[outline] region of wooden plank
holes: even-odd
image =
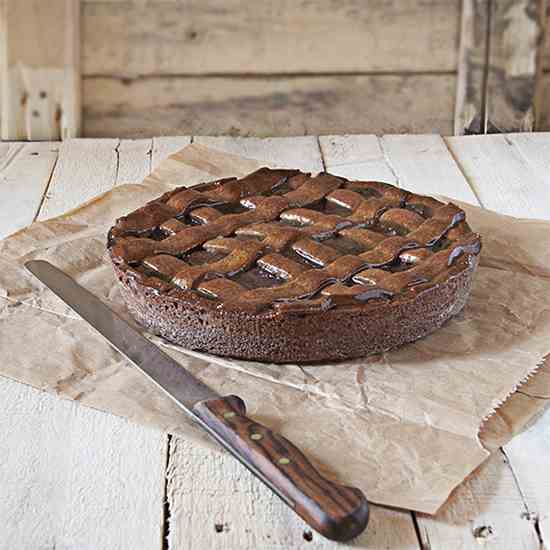
[[[2,411],[0,415],[0,440],[2,492],[0,511],[2,530],[0,549],[29,548],[117,548],[124,549],[143,548],[160,549],[163,524],[164,470],[166,451],[166,436],[159,431],[135,425],[125,420],[64,400],[0,377],[0,399]]]
[[[417,513],[417,519],[422,547],[435,549],[460,548],[468,549],[481,547],[498,550],[514,550],[519,548],[536,550],[540,549],[539,541],[535,530],[524,514],[523,502],[511,471],[507,466],[505,457],[498,450],[462,484],[458,487],[435,517]]]
[[[545,42],[543,46],[542,54],[543,62],[543,71],[550,71],[550,37],[548,33],[548,29],[550,29],[550,3],[546,0],[546,6],[545,37]]]
[[[447,138],[446,141],[455,158],[483,206],[510,215],[529,218],[547,218],[550,201],[550,188],[528,162],[506,135],[494,135],[490,136],[470,136],[462,138]]]
[[[42,142],[38,143],[1,144],[0,152],[0,201],[3,213],[0,219],[0,239],[32,223],[38,212],[44,194],[47,188],[55,165],[57,160],[59,144],[54,142]],[[2,148],[5,152],[2,157]]]
[[[538,133],[522,133],[508,134],[507,138],[519,151],[521,155],[528,163],[540,179],[548,186],[550,186],[550,133],[536,132]],[[550,216],[550,207],[547,211]]]
[[[486,58],[487,54],[489,23],[489,0],[463,0],[459,49],[457,85],[457,90],[455,108],[454,133],[456,135],[485,133]]]
[[[368,530],[352,543],[338,544],[330,541],[311,531],[307,525],[255,478],[226,453],[214,453],[210,450],[190,443],[179,437],[171,439],[169,463],[167,473],[167,495],[170,514],[168,548],[174,550],[185,548],[207,548],[214,550],[276,548],[292,549],[305,548],[309,541],[314,549],[348,549],[366,546],[374,549],[393,548],[418,550],[418,543],[410,513],[388,509],[372,505]]]
[[[424,74],[420,75],[387,75],[284,77],[155,77],[132,80],[112,78],[85,78],[83,82],[84,96],[84,132],[86,136],[150,137],[156,135],[192,134],[197,135],[241,135],[274,136],[343,133],[452,133],[455,79],[453,75]]]
[[[81,76],[81,25],[80,21],[81,7],[81,0],[65,0],[65,54],[63,100],[61,111],[61,139],[68,139],[77,137],[81,135],[82,119]]]
[[[77,135],[79,131],[80,98],[79,73],[79,0],[52,0],[48,2],[33,0],[22,2],[15,0],[5,0],[1,35],[3,61],[1,78],[3,82],[2,105],[2,139],[56,140]]]
[[[151,165],[153,143],[153,139],[145,139],[141,140],[121,140],[117,150],[118,158],[118,169],[116,185],[131,183],[139,183],[152,171]]]
[[[420,4],[415,0],[388,2],[384,0],[369,0],[368,6],[361,0],[347,0],[335,3],[331,0],[280,2],[261,1],[246,4],[238,0],[225,0],[222,6],[217,0],[193,0],[185,2],[126,2],[118,3],[88,0],[83,3],[83,70],[85,75],[117,75],[131,78],[139,75],[228,74],[283,74],[343,72],[398,71],[414,72],[437,71],[453,72],[456,68],[456,40],[460,17],[460,2],[456,0],[426,0]]]
[[[172,438],[169,452],[167,496],[169,515],[168,549],[204,547],[215,549],[250,548],[302,548],[306,541],[314,540],[316,548],[351,548],[352,546],[332,543],[311,532],[305,523],[294,514],[256,479],[225,453],[214,453],[197,445],[193,445],[181,438]],[[287,139],[249,139],[195,137],[193,141],[227,152],[263,161],[273,167],[296,167],[313,172],[321,170],[323,166],[316,138],[310,137]],[[373,548],[419,548],[411,514],[372,506],[371,524],[367,532],[355,542],[361,546],[367,543]],[[211,497],[204,498],[205,489]]]
[[[90,139],[77,139],[65,141],[61,145],[59,151],[59,159],[53,174],[48,193],[37,219],[42,220],[57,216],[79,205],[112,188],[117,180],[118,164],[117,148],[119,144],[119,139],[94,140]]]
[[[545,19],[544,7],[545,0],[507,0],[491,3],[489,57],[487,79],[487,100],[486,113],[488,133],[520,131],[532,131],[535,126],[535,107],[542,92],[542,55],[538,52],[542,41]]]
[[[3,116],[3,97],[5,93],[4,89],[7,85],[5,80],[1,75],[7,74],[7,61],[5,47],[6,40],[0,39],[0,139],[2,138],[3,132],[3,124],[2,120]],[[5,36],[6,30],[5,31],[6,15],[6,0],[0,0],[0,37]]]
[[[323,165],[316,137],[312,136],[297,137],[292,139],[284,138],[243,138],[209,137],[196,136],[192,141],[224,152],[239,155],[251,159],[263,162],[271,168],[293,168],[308,172],[319,172],[323,170]]]
[[[23,148],[24,144],[20,142],[0,142],[0,170],[4,170],[13,160],[22,148]]]
[[[541,547],[550,542],[550,476],[548,470],[548,464],[550,460],[550,409],[539,419],[537,423],[505,445],[504,451],[511,465],[526,502],[526,519],[532,522],[538,531],[541,539]],[[550,395],[543,395],[533,394],[533,399],[550,400]]]
[[[543,74],[542,83],[543,90],[542,95],[543,99],[539,107],[539,115],[537,115],[537,129],[543,131],[550,131],[550,72],[548,72]],[[550,31],[547,32],[550,34]]]
[[[336,136],[320,136],[319,141],[322,154],[327,171],[333,174],[351,179],[359,179],[366,178],[396,184],[397,179],[387,162],[377,137],[373,135],[356,135]]]
[[[164,159],[182,149],[191,143],[191,138],[188,136],[179,136],[175,137],[157,137],[153,138],[152,161],[152,170],[156,169],[157,167]]]
[[[470,186],[450,154],[445,143],[441,137],[437,135],[414,136],[388,135],[381,138],[381,145],[389,163],[398,179],[399,186],[421,194],[437,194],[478,205],[478,201]]]

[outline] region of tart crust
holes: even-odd
[[[350,359],[388,350],[431,333],[463,308],[468,298],[481,247],[479,235],[470,231],[462,209],[379,182],[354,182],[324,173],[314,176],[291,170],[262,169],[239,180],[233,178],[186,188],[175,189],[116,222],[109,232],[108,248],[128,308],[137,321],[151,331],[180,346],[219,355],[269,362],[311,362]]]

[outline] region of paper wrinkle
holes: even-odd
[[[478,438],[481,430],[488,449],[505,442],[541,410],[541,401],[515,393],[519,386],[536,387],[540,395],[550,394],[550,378],[543,369],[535,376],[550,348],[550,223],[506,217],[462,203],[471,227],[482,234],[484,246],[470,301],[463,312],[427,338],[388,353],[352,361],[320,365],[274,365],[216,357],[196,352],[183,353],[178,347],[151,336],[166,352],[221,394],[237,393],[246,400],[250,414],[297,443],[321,471],[342,481],[362,488],[373,502],[434,513],[457,485],[489,455]],[[74,277],[136,326],[126,312],[105,250],[106,234],[114,219],[138,207],[176,185],[197,183],[225,176],[241,176],[258,167],[261,163],[192,144],[163,162],[143,183],[122,185],[59,218],[35,224],[0,242],[0,345],[5,357],[0,374],[142,423],[150,424],[204,443],[205,439],[175,404],[140,375],[54,295],[26,273],[22,263],[31,258],[47,259]],[[207,360],[207,364],[197,363],[196,357]]]

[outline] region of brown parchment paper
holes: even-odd
[[[275,429],[300,446],[322,472],[363,489],[372,502],[434,513],[458,484],[489,455],[489,450],[507,441],[541,409],[545,400],[528,398],[528,391],[513,395],[484,426],[488,448],[484,448],[478,437],[482,424],[524,382],[523,389],[535,385],[534,395],[550,396],[550,377],[545,366],[528,382],[550,351],[550,223],[510,218],[464,204],[471,227],[483,235],[483,253],[470,300],[464,311],[431,336],[389,353],[351,362],[310,366],[264,364],[193,354],[208,359],[208,366],[198,365],[190,356],[154,337],[173,357],[222,394],[235,393],[245,398],[251,415]],[[60,267],[127,317],[105,250],[106,232],[115,219],[176,185],[191,184],[224,176],[243,175],[263,164],[192,144],[163,162],[156,171],[140,184],[122,186],[61,217],[33,225],[0,242],[0,374],[88,405],[209,444],[169,399],[163,395],[91,330],[75,313],[24,271],[23,262],[35,258],[46,259]]]

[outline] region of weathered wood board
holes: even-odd
[[[540,114],[538,117],[538,129],[542,131],[550,131],[550,71],[543,74],[542,82],[543,90],[542,95],[543,99],[541,102],[539,109]]]
[[[448,75],[366,76],[318,76],[285,78],[249,77],[153,77],[128,81],[116,78],[88,78],[84,80],[84,133],[88,136],[146,137],[171,134],[284,136],[327,133],[430,133],[452,134],[455,79]]]
[[[512,471],[509,469],[505,457],[497,450],[466,482],[460,485],[435,517],[417,514],[422,548],[445,549],[463,548],[470,549],[479,547],[499,550],[504,548],[538,550],[541,545],[533,525],[523,516],[524,510],[521,493],[517,486]]]
[[[140,75],[284,74],[367,72],[447,72],[456,70],[456,43],[460,17],[460,0],[402,0],[395,2],[380,0],[344,0],[336,3],[332,0],[272,2],[268,1],[244,2],[237,0],[192,0],[184,2],[112,2],[84,0],[82,14],[83,36],[83,74],[88,75],[116,75],[128,77]]]
[[[25,227],[35,220],[44,199],[44,195],[47,191],[58,156],[59,142],[35,142],[34,143],[2,144],[5,152],[0,151],[0,202],[3,211],[0,220],[0,239]]]
[[[421,194],[436,194],[478,205],[478,201],[470,186],[451,156],[445,143],[441,137],[436,135],[415,136],[397,135],[388,135],[381,138],[380,142],[388,163],[397,177],[399,186]]]
[[[47,2],[32,0],[21,2],[17,0],[5,0],[0,7],[0,49],[2,58],[0,80],[2,87],[2,128],[1,139],[52,140],[77,136],[80,129],[80,50],[79,19],[80,13],[78,0],[51,0]]]
[[[133,424],[125,420],[90,409],[0,377],[0,399],[2,403],[0,450],[0,477],[2,484],[0,503],[0,550],[51,548],[83,549],[116,548],[124,549],[141,548],[159,549],[163,526],[164,471],[166,451],[166,436],[158,431]]]
[[[550,188],[543,178],[543,173],[538,172],[524,156],[514,142],[506,135],[495,135],[493,136],[469,136],[462,138],[453,137],[446,140],[457,162],[469,181],[483,207],[496,210],[502,213],[519,217],[544,219],[548,219],[550,200]]]
[[[485,133],[486,72],[487,52],[489,33],[489,0],[463,0],[458,66],[454,127],[454,135]]]
[[[502,0],[490,2],[488,60],[487,74],[486,107],[487,133],[493,133],[517,131],[531,131],[535,129],[535,110],[541,93],[542,57],[539,53],[542,43],[545,18],[543,0]]]

